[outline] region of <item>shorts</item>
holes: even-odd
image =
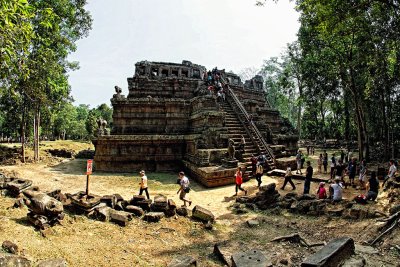
[[[185,198],[186,194],[187,193],[183,190],[181,190],[180,193],[179,197],[181,200]]]

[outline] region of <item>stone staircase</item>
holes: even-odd
[[[240,142],[241,134],[245,137],[246,144],[245,147],[245,153],[243,156],[247,168],[246,172],[251,175],[251,163],[250,159],[253,154],[259,155],[263,152],[266,156],[268,165],[270,169],[275,169],[275,157],[272,150],[266,142],[257,127],[250,121],[250,117],[249,115],[235,94],[222,78],[222,84],[227,87],[226,102],[221,102],[221,106],[226,113],[226,125],[228,132],[228,136],[233,139],[237,147]]]
[[[220,103],[221,108],[225,113],[225,126],[227,130],[227,137],[231,139],[235,142],[235,149],[238,150],[240,143],[242,134],[245,139],[246,144],[244,149],[245,153],[243,154],[244,164],[246,168],[246,172],[250,178],[251,177],[251,164],[250,158],[251,158],[253,153],[258,156],[259,153],[256,146],[253,143],[251,138],[248,134],[245,128],[238,118],[236,114],[233,109],[229,103],[225,101]],[[247,168],[249,165],[250,168]]]

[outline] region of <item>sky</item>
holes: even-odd
[[[92,109],[103,103],[110,105],[115,85],[121,87],[124,95],[128,94],[127,78],[133,76],[135,63],[143,60],[180,63],[185,59],[210,69],[216,67],[239,73],[246,68],[260,68],[265,60],[274,56],[278,56],[285,50],[286,44],[295,41],[299,25],[299,15],[294,9],[294,3],[287,0],[281,0],[275,3],[271,0],[263,7],[255,7],[256,0],[89,0],[87,7],[93,19],[92,29],[87,37],[77,42],[77,51],[69,56],[69,61],[78,61],[81,69],[68,73],[75,105],[89,104]]]

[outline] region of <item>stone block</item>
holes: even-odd
[[[98,220],[108,222],[110,219],[110,213],[112,209],[111,207],[107,206],[101,206],[103,207],[96,208],[95,211],[95,215]]]
[[[18,246],[14,243],[10,241],[7,240],[2,243],[2,247],[4,251],[14,254],[18,254],[19,250]]]
[[[257,220],[253,219],[252,220],[248,220],[247,223],[248,227],[252,228],[255,227],[259,226],[260,224],[261,223]]]
[[[231,258],[232,260],[232,267],[263,267],[272,266],[272,264],[265,256],[261,251],[254,249],[250,249],[250,250],[233,254]]]
[[[141,201],[145,201],[146,199],[147,198],[143,195],[133,195],[131,201],[130,199],[130,204],[133,205],[137,205],[137,203]]]
[[[54,259],[49,259],[41,261],[37,264],[37,267],[67,267],[68,265],[65,259],[60,258],[56,258]]]
[[[128,205],[127,207],[126,205],[125,211],[129,212],[135,215],[136,216],[140,217],[143,216],[144,212],[143,209],[137,206],[132,205]]]
[[[111,209],[113,210],[110,210],[110,220],[114,222],[121,226],[127,226],[132,219],[133,217],[131,213],[123,211],[119,211],[115,210]]]
[[[138,201],[137,204],[137,206],[141,207],[144,211],[150,211],[150,207],[152,202],[153,201],[149,199],[149,200]]]
[[[176,213],[181,216],[184,216],[185,217],[189,215],[189,209],[186,207],[180,207],[176,209]]]
[[[103,203],[106,203],[106,205],[114,209],[117,202],[117,199],[115,195],[106,195],[102,197],[101,197],[100,201]]]
[[[346,237],[342,237],[331,240],[329,243],[314,254],[307,258],[301,265],[303,267],[334,267],[339,266],[347,259],[354,254],[355,248],[354,242],[352,238]]]
[[[173,208],[171,209],[175,208],[176,210],[176,206],[177,207],[175,202],[171,199],[168,199],[168,205],[169,209]]]
[[[197,265],[197,260],[190,256],[179,256],[171,261],[167,266],[170,267],[196,267]]]
[[[204,208],[199,206],[200,205],[196,205],[193,209],[192,212],[192,217],[199,220],[206,222],[211,221],[209,222],[213,222],[215,220],[215,216],[212,213],[212,212]]]
[[[143,218],[143,220],[147,221],[148,222],[157,222],[161,220],[161,218],[165,217],[165,214],[162,212],[150,212],[146,214],[145,214]]]
[[[7,266],[14,267],[30,267],[32,266],[31,261],[26,258],[25,257],[7,253],[1,253],[0,251],[0,266],[9,267]]]

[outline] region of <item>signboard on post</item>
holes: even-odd
[[[88,175],[92,174],[93,165],[93,161],[94,160],[90,159],[88,160],[87,161],[87,168],[86,175]]]

